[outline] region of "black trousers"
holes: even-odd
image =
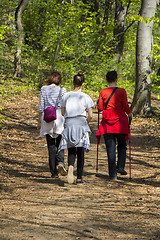
[[[56,167],[59,163],[63,163],[64,165],[64,150],[63,150],[59,152],[57,152],[61,139],[61,135],[60,135],[56,138],[52,138],[48,133],[46,136],[48,150],[49,156],[49,165],[51,174],[53,175],[58,172]]]
[[[107,152],[108,160],[109,171],[109,175],[111,178],[116,176],[117,174],[117,168],[123,168],[124,170],[126,159],[126,153],[127,147],[125,136],[125,134],[107,133],[108,134],[104,134],[104,138]],[[118,156],[117,165],[116,162],[116,140],[118,143],[117,150],[118,152]]]
[[[68,166],[70,165],[74,166],[76,157],[77,154],[77,179],[82,179],[83,172],[84,162],[84,148],[82,147],[75,147],[71,148],[68,148]]]

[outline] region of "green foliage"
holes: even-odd
[[[124,49],[122,58],[120,63],[117,63],[115,52],[115,46],[114,33],[115,23],[114,16],[115,14],[114,9],[115,5],[110,5],[108,16],[108,24],[104,23],[105,6],[106,2],[103,0],[99,2],[99,10],[96,9],[93,2],[88,0],[86,5],[80,0],[76,1],[73,6],[68,0],[63,3],[57,0],[30,0],[23,14],[23,22],[25,41],[22,50],[22,77],[20,80],[23,86],[21,90],[20,86],[14,87],[15,94],[21,93],[32,87],[39,89],[44,83],[51,71],[56,70],[62,73],[63,79],[63,84],[68,90],[72,89],[73,76],[80,70],[84,71],[85,79],[85,91],[91,94],[98,96],[101,89],[106,88],[105,74],[110,70],[116,69],[119,77],[118,86],[124,87],[129,95],[133,97],[135,77],[135,69],[136,61],[135,56],[137,23],[142,20],[139,14],[141,0],[128,1],[130,0],[122,0],[124,5],[129,7],[125,21],[125,28]],[[19,0],[11,1],[2,0],[0,13],[3,18],[1,18],[0,51],[1,55],[0,57],[2,70],[2,74],[6,75],[14,73],[14,55],[16,48],[16,39],[14,18],[15,10],[19,3]],[[155,25],[153,55],[154,61],[156,62],[155,73],[159,65],[159,38],[157,29],[159,29],[159,16],[158,10],[154,19]],[[10,90],[8,85],[1,89],[3,97],[7,99],[7,94],[6,89]],[[143,19],[147,24],[153,19]],[[156,84],[154,79],[153,84],[153,90],[156,89]],[[59,44],[60,50],[56,52],[56,48]],[[97,20],[99,17],[99,23]]]
[[[17,81],[16,80],[11,78],[5,79],[1,78],[0,85],[0,99],[7,100],[13,100],[19,95],[25,96],[25,95],[29,94],[30,90],[37,90],[31,85],[26,85],[25,81],[24,83]]]
[[[1,26],[0,27],[0,39],[1,41],[5,39],[5,38],[4,34],[10,31],[10,30],[9,26],[3,25]]]
[[[1,15],[0,22],[1,23],[0,30],[0,60],[1,74],[5,74],[10,75],[8,74],[13,74],[14,68],[14,63],[13,61],[14,57],[13,55],[15,47],[14,48],[15,38],[15,33],[13,25],[13,16],[14,12],[12,8],[15,5],[11,2],[13,1],[8,1],[2,0],[1,2],[1,6],[3,6],[0,10],[0,17]]]
[[[160,99],[160,76],[157,76],[157,74],[152,74],[151,76],[152,82],[152,86],[151,84],[152,90],[153,92],[157,94],[157,98]]]
[[[154,31],[153,29],[154,42],[151,53],[153,57],[152,62],[152,66],[153,74],[151,75],[152,83],[151,88],[152,86],[152,92],[156,93],[158,97],[159,100],[160,98],[160,76],[158,75],[158,71],[160,68],[160,37],[159,33],[160,23],[160,11],[158,10],[157,9],[156,14],[154,20]]]

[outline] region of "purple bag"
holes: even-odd
[[[44,120],[48,123],[52,121],[57,119],[56,112],[56,110],[54,106],[51,106],[47,108],[44,110]]]
[[[57,119],[56,110],[58,103],[58,101],[60,97],[62,89],[62,87],[60,87],[60,89],[57,99],[55,106],[56,107],[52,106],[48,107],[44,110],[44,120],[48,123]]]

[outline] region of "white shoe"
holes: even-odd
[[[74,179],[73,170],[74,170],[72,165],[70,165],[68,169],[68,173],[67,177],[68,183],[72,184],[73,182],[74,184]]]
[[[57,167],[58,171],[62,176],[66,176],[67,174],[67,172],[63,164],[64,163],[60,163]]]

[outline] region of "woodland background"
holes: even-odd
[[[59,71],[63,77],[63,84],[67,90],[71,90],[73,76],[80,70],[84,71],[85,79],[85,92],[97,98],[101,89],[106,88],[105,76],[107,71],[114,69],[118,71],[119,80],[117,86],[125,88],[132,103],[132,104],[133,112],[145,115],[157,114],[158,109],[151,107],[151,93],[156,94],[156,98],[160,99],[160,7],[157,0],[150,1],[148,0],[121,0],[45,0],[8,0],[10,1],[1,0],[0,7],[0,60],[1,72],[0,85],[2,98],[11,96],[25,92],[30,90],[39,91],[50,73],[54,70]],[[150,29],[144,40],[141,40],[138,34],[143,31],[146,32]],[[139,28],[139,24],[143,24],[142,28],[149,27],[143,30]],[[134,101],[132,102],[134,94],[136,95]],[[141,46],[137,45],[139,40]],[[139,54],[137,48],[141,49]],[[134,106],[139,103],[137,108]],[[146,45],[143,50],[143,45]],[[153,12],[152,16],[149,14]],[[141,62],[139,65],[139,58]]]
[[[34,239],[43,240],[58,239],[73,240],[79,239],[84,240],[113,240],[117,239],[130,240],[142,239],[149,240],[160,240],[159,204],[160,200],[160,81],[160,8],[157,0],[121,0],[32,0],[0,0],[0,149],[0,192],[1,196],[0,217],[0,240],[25,240]],[[132,179],[129,179],[129,174],[124,176],[118,175],[118,180],[114,182],[109,181],[105,146],[103,140],[99,146],[99,169],[97,175],[96,168],[96,157],[97,143],[96,138],[98,113],[96,107],[93,110],[93,118],[90,124],[91,132],[91,150],[85,157],[84,179],[87,183],[83,186],[69,185],[66,178],[52,179],[49,171],[46,138],[39,139],[39,133],[37,129],[39,94],[40,88],[45,82],[52,71],[57,69],[63,76],[63,84],[69,92],[72,88],[73,76],[81,69],[85,74],[85,86],[83,90],[91,96],[96,103],[100,90],[106,87],[105,76],[108,70],[117,70],[119,78],[117,86],[126,88],[130,105],[134,113],[131,128],[131,147]],[[129,160],[127,151],[126,171],[129,173]],[[67,152],[65,152],[65,161],[67,167]]]

